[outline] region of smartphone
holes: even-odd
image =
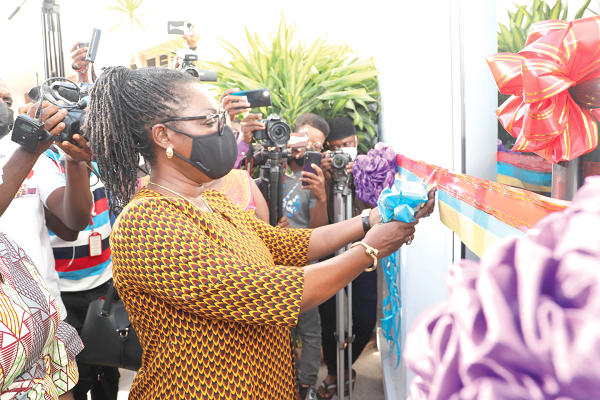
[[[305,157],[305,161],[303,169],[304,171],[313,173],[316,175],[318,175],[316,170],[312,167],[312,163],[320,167],[321,159],[321,152],[307,151]],[[302,186],[307,186],[308,184],[309,183],[303,182],[302,181]]]
[[[93,31],[92,37],[89,44],[87,53],[84,59],[82,60],[87,61],[92,63],[95,61],[96,55],[98,48],[99,42],[101,35],[101,30],[96,28]]]
[[[240,91],[231,93],[232,96],[246,96],[249,104],[250,102],[250,108],[254,108],[272,105],[271,100],[271,95],[269,89],[260,89],[258,90]],[[240,107],[236,109],[247,108],[245,107]]]
[[[191,22],[183,21],[168,21],[168,34],[191,35],[193,34],[193,25]]]

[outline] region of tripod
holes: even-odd
[[[44,65],[45,79],[55,76],[65,77],[64,62],[60,17],[60,6],[56,4],[56,0],[44,0],[42,7],[42,23],[44,46]]]
[[[260,175],[260,179],[264,182],[261,186],[261,191],[264,197],[268,201],[270,224],[276,227],[278,222],[283,216],[283,183],[285,171],[285,165],[291,154],[290,150],[283,147],[277,147],[276,149],[268,151],[266,164],[261,166]],[[284,161],[283,165],[279,162],[283,157]]]
[[[354,336],[352,330],[352,283],[350,282],[346,288],[346,305],[345,302],[344,289],[341,289],[336,295],[336,328],[335,337],[338,345],[337,364],[337,381],[338,399],[344,398],[342,396],[345,378],[344,374],[345,368],[345,348],[347,343],[348,360],[349,382],[348,394],[350,400],[352,399],[352,344],[354,340]],[[334,181],[334,222],[337,223],[352,217],[352,194],[349,184],[350,176],[345,170],[333,173]],[[349,245],[335,252],[336,257],[349,249]],[[349,327],[346,332],[346,322]],[[348,322],[345,317],[347,311]]]
[[[60,18],[60,6],[56,4],[56,0],[43,0],[41,15],[43,44],[45,80],[51,77],[64,77],[64,60],[62,44],[62,38]],[[18,13],[26,1],[24,0],[13,12],[7,19],[10,20]]]

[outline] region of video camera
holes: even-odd
[[[46,100],[69,111],[62,121],[66,126],[58,136],[53,135],[45,129],[41,117],[37,119],[37,115],[41,109],[41,104],[34,119],[26,114],[21,114],[16,118],[11,139],[15,142],[33,151],[37,150],[39,143],[44,143],[52,140],[61,142],[66,141],[76,144],[72,137],[76,133],[82,134],[81,129],[85,121],[85,110],[89,101],[89,94],[92,84],[83,83],[78,85],[65,78],[56,77],[45,80],[41,86],[32,88],[29,93],[29,98],[33,101]],[[59,105],[58,100],[64,101],[65,105]]]
[[[179,60],[179,70],[184,71],[199,79],[201,81],[209,81],[213,82],[217,81],[217,72],[213,70],[200,69],[195,66],[195,62],[198,61],[198,54],[192,50],[186,49],[179,49],[175,52]]]
[[[265,129],[254,131],[254,139],[267,141],[266,142],[267,147],[274,147],[285,148],[290,139],[291,135],[290,126],[282,118],[275,114],[271,114],[268,118],[260,121],[265,125]]]

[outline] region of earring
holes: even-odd
[[[171,159],[173,156],[173,149],[169,146],[166,150],[166,154],[168,159]]]

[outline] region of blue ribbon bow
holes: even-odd
[[[378,208],[383,222],[385,223],[394,220],[408,223],[415,221],[414,215],[421,205],[427,202],[428,198],[426,189],[423,183],[419,182],[409,182],[396,178],[391,188],[385,188],[381,193],[378,200]]]
[[[378,207],[383,224],[394,220],[409,223],[415,221],[415,212],[429,199],[424,182],[409,182],[396,178],[392,187],[384,189],[381,193],[378,200]],[[383,269],[389,294],[383,301],[383,313],[382,326],[383,334],[390,347],[390,354],[397,354],[397,368],[401,359],[400,351],[401,347],[399,342],[400,330],[400,321],[401,299],[397,283],[400,270],[397,253],[394,253],[383,260]]]

